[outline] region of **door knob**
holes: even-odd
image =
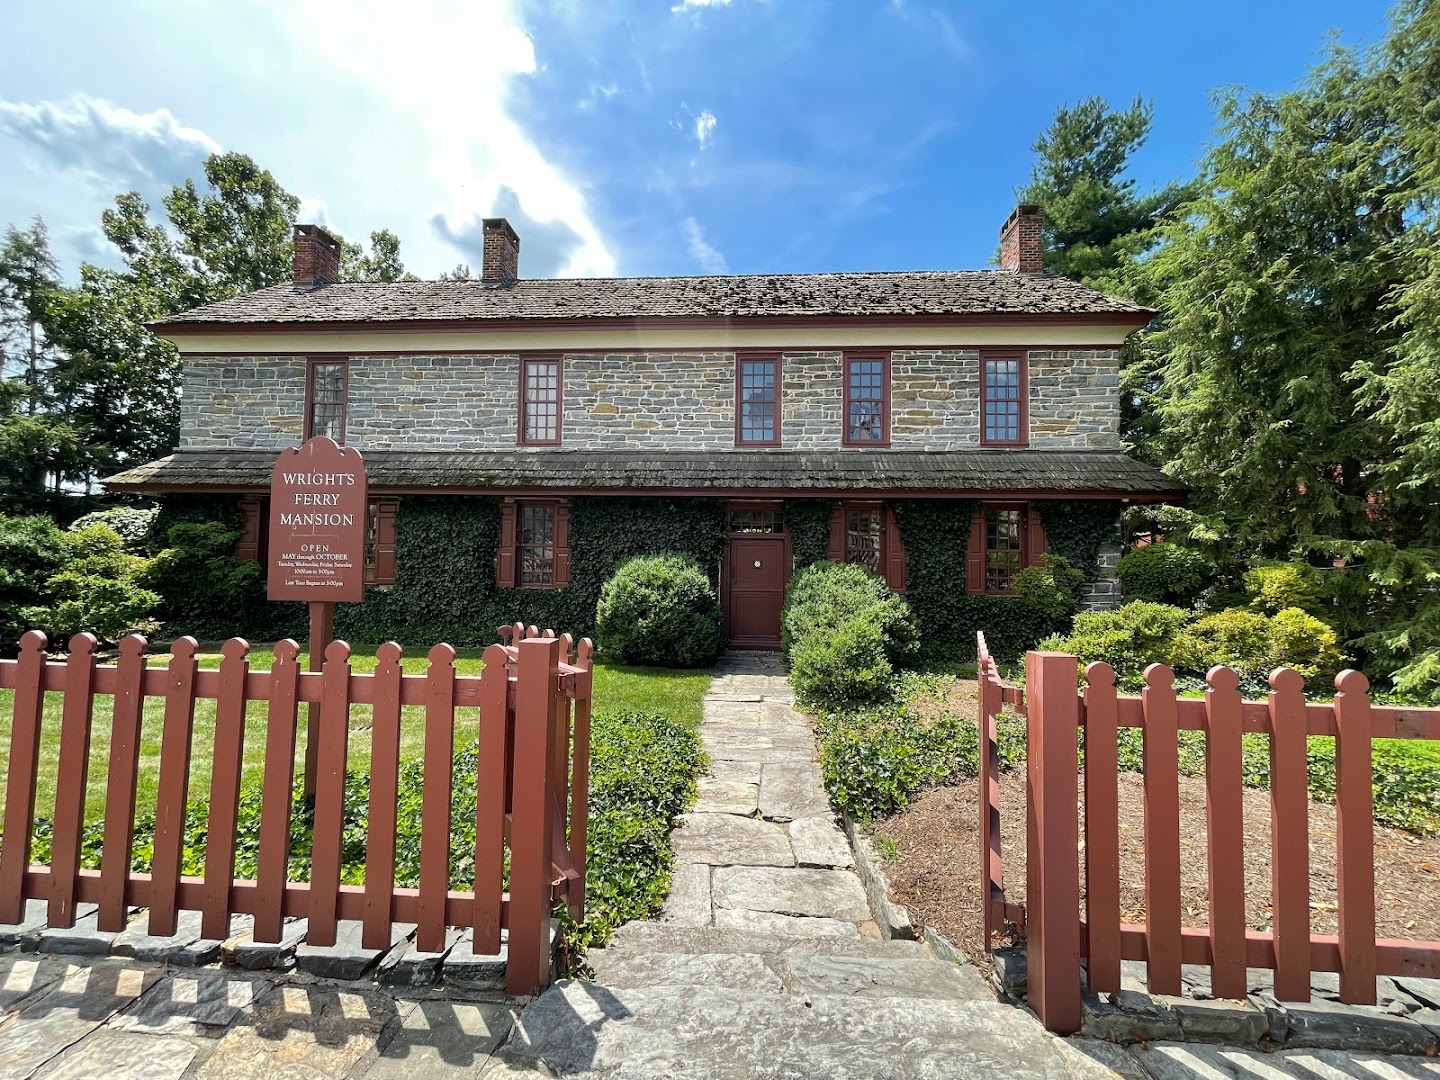
[[[755,568],[760,569],[762,565],[760,560],[755,560],[753,564]]]

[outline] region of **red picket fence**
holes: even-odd
[[[15,690],[0,862],[0,923],[19,923],[28,899],[46,900],[50,927],[74,926],[77,902],[97,903],[100,930],[122,931],[132,907],[148,907],[150,935],[173,935],[179,910],[200,911],[204,936],[226,938],[231,914],[253,914],[255,940],[278,943],[285,916],[308,917],[308,943],[333,945],[338,919],[362,921],[364,948],[388,947],[394,923],[414,923],[419,950],[440,951],[447,927],[472,928],[476,953],[498,953],[502,927],[508,929],[507,990],[532,994],[549,980],[552,907],[564,900],[577,919],[584,915],[592,644],[518,625],[500,629],[505,643],[488,647],[480,676],[457,675],[451,645],[433,646],[426,675],[403,675],[399,644],[381,645],[374,674],[353,673],[346,642],[328,645],[322,672],[302,672],[294,640],[277,643],[270,671],[250,671],[248,642],[237,638],[224,643],[219,670],[199,670],[193,637],[175,640],[167,669],[147,669],[146,640],[135,634],[122,641],[117,664],[98,666],[91,634],[73,637],[67,661],[47,662],[43,633],[25,633],[18,659],[0,661],[0,687]],[[479,709],[474,889],[450,890],[451,799],[457,709]],[[402,707],[423,707],[423,789],[418,888],[397,888],[394,879]],[[340,884],[345,775],[352,706],[368,706],[371,713],[369,800],[364,885]],[[318,702],[320,715],[311,879],[306,883],[287,879],[299,706]],[[268,702],[256,880],[235,879],[238,810],[248,702]],[[131,871],[143,709],[146,697],[164,699],[152,867],[149,874]],[[30,864],[46,691],[63,695],[50,866]],[[105,762],[106,792],[100,868],[80,868],[95,697],[112,697],[110,752]],[[196,752],[210,755],[209,815],[203,877],[181,874],[190,766]],[[217,703],[213,745],[202,751],[193,741],[195,702],[201,698]],[[506,846],[510,853],[509,889],[503,879]]]
[[[1376,1002],[1376,975],[1440,976],[1440,943],[1376,938],[1372,740],[1377,738],[1440,739],[1440,710],[1372,705],[1365,676],[1351,669],[1337,676],[1334,703],[1307,703],[1302,676],[1286,668],[1272,673],[1267,701],[1243,701],[1236,673],[1222,666],[1209,671],[1205,699],[1178,699],[1169,667],[1151,665],[1140,697],[1117,695],[1113,669],[1102,663],[1088,665],[1080,692],[1076,657],[1058,653],[1027,653],[1024,695],[1001,681],[981,637],[981,749],[991,740],[1002,700],[1021,706],[1027,717],[1027,902],[1023,909],[1005,902],[998,841],[998,785],[993,755],[981,754],[981,824],[988,932],[1010,922],[1027,937],[1029,1002],[1049,1029],[1067,1034],[1080,1028],[1080,958],[1086,957],[1088,985],[1100,992],[1119,990],[1121,959],[1145,961],[1151,993],[1179,994],[1182,964],[1208,965],[1216,998],[1245,998],[1248,968],[1272,969],[1277,1000],[1308,1001],[1312,971],[1339,972],[1341,1001],[1358,1005]],[[1336,738],[1338,935],[1313,934],[1310,923],[1307,735]],[[1268,735],[1270,747],[1273,927],[1269,934],[1246,930],[1244,908],[1242,734]],[[1206,732],[1206,814],[1209,926],[1181,926],[1178,734],[1182,729]],[[1117,734],[1121,727],[1143,731],[1146,924],[1122,924],[1120,911]],[[1077,731],[1084,731],[1084,814],[1079,813]],[[1084,919],[1079,916],[1083,849]]]

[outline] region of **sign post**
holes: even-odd
[[[361,453],[352,447],[341,447],[329,437],[317,436],[281,452],[271,475],[267,598],[273,601],[298,600],[308,602],[310,615],[309,670],[322,670],[325,649],[333,638],[335,603],[363,601],[368,511],[368,481]],[[318,763],[319,704],[311,702],[308,709],[304,795],[313,796]]]

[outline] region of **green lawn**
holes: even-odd
[[[599,664],[595,665],[594,706],[597,712],[643,711],[664,713],[689,726],[699,725],[702,700],[710,682],[709,671],[684,671]],[[105,783],[104,762],[109,758],[111,697],[96,696],[87,791],[87,822],[102,819]],[[140,812],[154,807],[164,703],[159,699],[147,699],[143,717],[138,803]],[[60,736],[61,694],[49,693],[45,704],[37,816],[46,817],[52,812]],[[215,702],[201,699],[196,704],[189,798],[208,797],[215,716]],[[248,707],[242,784],[259,783],[264,759],[266,702],[254,702]],[[350,714],[349,768],[354,771],[369,771],[371,707],[356,704]],[[407,706],[402,716],[401,759],[419,758],[423,747],[423,711]],[[4,782],[9,759],[10,733],[13,716],[13,691],[0,691],[0,785]],[[455,748],[472,745],[478,734],[478,710],[468,707],[457,712]],[[407,674],[423,674],[428,667],[427,648],[408,649],[402,665]],[[459,651],[456,666],[460,674],[479,674],[483,649]],[[357,648],[351,662],[354,672],[369,672],[375,668],[374,649]],[[250,657],[252,670],[268,670],[272,657],[267,649],[256,647]],[[303,768],[305,741],[305,709],[301,710],[295,762]],[[219,652],[200,654],[200,667],[218,669],[221,659]],[[151,656],[150,666],[164,666],[169,656]],[[308,668],[308,655],[302,652],[299,662]],[[3,803],[0,799],[0,829],[3,825]]]

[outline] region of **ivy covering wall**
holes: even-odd
[[[367,591],[364,603],[338,605],[336,633],[355,644],[373,644],[393,638],[415,646],[443,640],[464,648],[493,643],[497,626],[518,621],[580,635],[591,634],[600,587],[620,564],[632,556],[672,552],[692,556],[716,582],[726,534],[726,500],[609,497],[577,497],[570,500],[571,585],[562,589],[498,589],[494,558],[499,540],[499,498],[469,496],[415,496],[402,498],[397,517],[397,579],[392,589]],[[975,501],[966,500],[906,500],[893,502],[907,556],[907,598],[919,623],[925,654],[938,658],[973,659],[976,630],[983,629],[996,655],[1016,655],[1059,627],[1017,597],[969,595],[965,590],[966,553]],[[214,610],[192,595],[172,608],[186,620],[166,622],[166,634],[189,633],[208,641],[239,634],[258,642],[307,635],[307,617],[303,603],[267,603],[258,584],[253,602],[234,610]],[[1051,547],[1093,580],[1100,546],[1115,535],[1116,509],[1114,502],[1066,501],[1039,505]],[[795,498],[783,506],[797,569],[826,558],[833,501]],[[219,521],[238,532],[239,514],[234,496],[173,496],[165,498],[152,532],[160,547],[170,526],[183,522]],[[203,583],[188,582],[187,590],[203,589]]]

